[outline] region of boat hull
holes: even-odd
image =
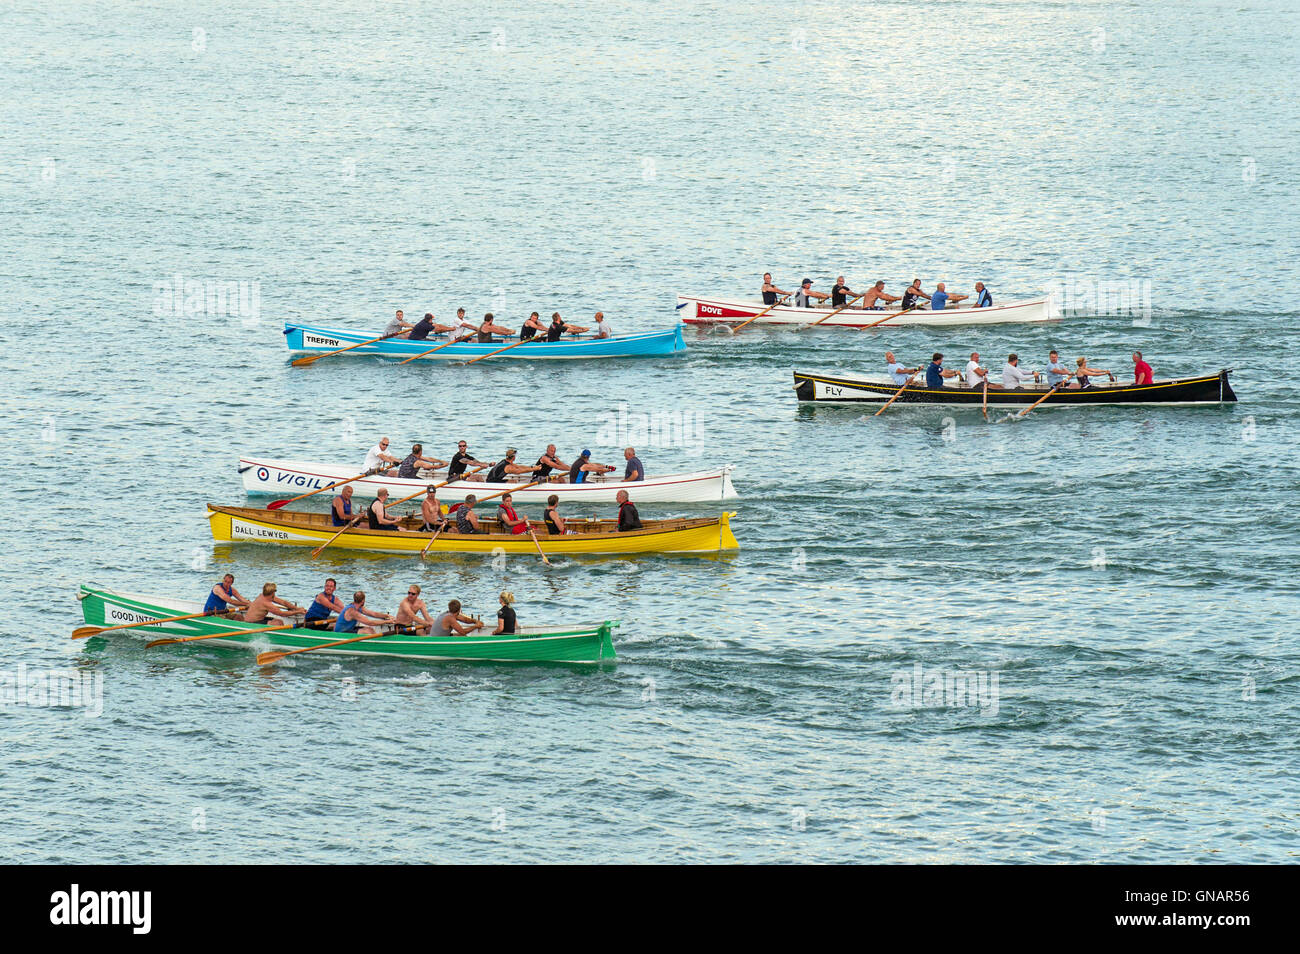
[[[537,339],[494,355],[486,360],[540,360],[602,358],[663,357],[686,351],[680,324],[666,330],[613,336],[605,339],[575,337],[552,343]],[[379,333],[286,323],[283,331],[290,355],[323,354],[376,338]],[[417,341],[391,338],[350,350],[340,357],[357,356],[405,359],[427,352],[446,343],[433,338]],[[432,361],[447,360],[463,361],[488,355],[506,347],[518,339],[511,339],[488,343],[467,342],[451,345],[419,359]]]
[[[753,324],[776,325],[807,325],[825,318],[817,327],[863,328],[881,322],[880,327],[918,326],[954,326],[1008,323],[1039,323],[1061,320],[1060,312],[1051,296],[983,308],[957,307],[934,312],[922,308],[904,313],[896,305],[880,311],[849,308],[832,315],[834,308],[801,308],[779,305],[757,318]],[[734,299],[709,299],[678,295],[678,308],[684,323],[701,325],[744,322],[764,312],[767,307],[760,302]],[[882,322],[890,314],[896,316]]]
[[[539,521],[532,521],[546,555],[712,554],[739,548],[728,522],[733,514],[725,512],[716,518],[659,520],[644,521],[646,529],[623,532],[613,531],[611,522],[569,517],[565,522],[575,533],[548,536]],[[406,518],[403,531],[374,531],[364,528],[345,530],[330,546],[331,551],[360,551],[409,555],[430,554],[537,555],[537,546],[529,535],[496,533],[470,534],[443,532],[429,545],[432,534],[417,532],[418,520]],[[329,514],[217,506],[208,504],[208,514],[214,541],[263,543],[316,548],[330,540],[340,529],[329,524]],[[480,518],[486,526],[495,526],[494,521]]]
[[[729,465],[717,470],[661,476],[635,482],[594,478],[582,484],[549,483],[513,492],[515,504],[544,504],[552,492],[564,503],[613,503],[619,490],[627,490],[635,503],[676,503],[707,502],[734,499],[738,496],[729,477],[733,467]],[[331,483],[356,476],[357,468],[308,462],[245,457],[238,460],[245,493],[295,496],[328,487]],[[445,477],[435,475],[426,480],[376,475],[349,482],[357,497],[372,498],[385,487],[396,500],[434,483],[440,483]],[[512,484],[480,481],[456,481],[438,490],[443,501],[460,502],[468,492],[481,496],[528,483],[530,478],[525,478]]]
[[[1213,375],[1161,381],[1148,385],[1105,383],[1080,390],[1056,390],[1043,402],[1042,407],[1113,406],[1126,405],[1193,405],[1231,403],[1237,400],[1228,380],[1228,370]],[[799,401],[830,404],[885,403],[897,393],[900,387],[888,380],[854,376],[794,372],[794,385]],[[982,407],[984,400],[983,389],[960,386],[929,388],[919,384],[906,386],[896,404]],[[1022,407],[1036,404],[1048,390],[1047,385],[1013,390],[988,389],[987,404],[991,407]]]
[[[426,661],[603,663],[616,659],[611,637],[615,621],[606,621],[597,625],[554,630],[528,629],[509,636],[480,635],[442,639],[394,634],[318,651],[334,655],[394,657]],[[203,636],[229,631],[229,635],[204,640],[204,644],[236,649],[283,650],[315,647],[350,635],[302,628],[247,635],[241,631],[266,625],[207,618],[150,625],[117,632],[140,638]],[[202,611],[202,603],[176,599],[122,593],[83,584],[78,594],[86,624],[108,626]]]

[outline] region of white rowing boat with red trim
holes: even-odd
[[[1052,295],[981,308],[969,307],[952,307],[932,312],[928,306],[902,314],[896,303],[883,310],[848,308],[822,322],[818,327],[842,327],[863,328],[878,322],[884,327],[910,325],[945,326],[1009,323],[1038,323],[1061,320],[1060,310]],[[696,324],[740,323],[759,315],[767,306],[760,302],[735,299],[710,299],[679,295],[677,306],[685,323]],[[753,324],[788,325],[806,325],[832,314],[836,308],[801,308],[785,305],[778,305],[755,320]],[[882,322],[891,313],[896,316]]]
[[[619,490],[627,490],[633,503],[688,502],[708,502],[738,498],[729,476],[734,466],[727,465],[716,470],[647,477],[644,481],[625,482],[615,474],[589,477],[585,483],[569,484],[564,474],[553,474],[554,481],[513,492],[515,503],[543,504],[553,492],[564,503],[613,503]],[[327,487],[333,482],[346,480],[359,472],[358,465],[344,466],[309,462],[255,458],[240,458],[239,467],[246,493],[296,496]],[[444,469],[419,480],[376,475],[349,482],[357,497],[373,499],[381,488],[387,488],[394,497],[405,497],[423,488],[446,480]],[[439,498],[447,503],[460,502],[468,492],[481,496],[528,483],[532,478],[528,475],[516,475],[508,483],[491,483],[481,480],[458,480],[438,490]],[[317,496],[326,502],[334,495],[327,490]]]

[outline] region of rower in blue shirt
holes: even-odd
[[[947,294],[944,283],[941,282],[936,285],[936,290],[931,297],[930,307],[932,311],[939,311],[944,309],[949,301],[955,305],[962,301],[967,299],[969,296],[957,294]]]
[[[1064,364],[1060,362],[1058,352],[1053,349],[1049,354],[1049,361],[1046,371],[1048,384],[1053,387],[1061,384],[1071,378],[1071,372]]]
[[[926,368],[926,387],[938,389],[944,387],[943,378],[958,377],[959,371],[942,368],[943,354],[935,352],[932,361]]]
[[[920,371],[920,367],[908,368],[896,361],[893,351],[887,351],[885,355],[887,362],[887,370],[895,385],[902,386],[908,383],[915,374]]]
[[[993,303],[991,295],[982,282],[976,282],[974,287],[976,294],[976,298],[975,307],[982,308],[991,307]]]

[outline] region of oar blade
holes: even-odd
[[[290,501],[286,499],[281,499],[270,502],[266,507],[267,510],[277,510],[282,508],[287,505]]]
[[[274,664],[289,654],[281,651],[270,651],[258,654],[256,658],[256,662],[258,666],[266,666]]]
[[[145,648],[151,648],[159,646],[173,644],[181,642],[182,640],[175,638],[163,638],[146,643]]]
[[[74,629],[71,635],[71,639],[83,639],[97,634],[104,631],[107,627],[89,626],[85,626]]]

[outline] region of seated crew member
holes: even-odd
[[[410,340],[426,340],[430,334],[441,334],[450,331],[451,327],[436,322],[433,313],[426,313],[413,327],[406,337]]]
[[[1115,381],[1115,376],[1112,372],[1101,369],[1093,369],[1087,366],[1087,358],[1081,357],[1076,360],[1076,369],[1073,375],[1073,379],[1066,389],[1085,389],[1091,386],[1089,378],[1095,376],[1108,375],[1111,381]]]
[[[517,627],[517,615],[512,605],[515,601],[514,595],[508,591],[504,591],[498,596],[501,605],[498,611],[498,621],[497,626],[492,635],[515,634]]]
[[[417,443],[412,446],[411,454],[402,460],[398,467],[398,476],[407,479],[418,479],[420,470],[431,471],[446,466],[447,462],[432,458],[423,457],[422,444]]]
[[[559,498],[558,494],[552,494],[548,497],[543,519],[549,535],[563,535],[566,531],[565,522],[558,512]]]
[[[327,620],[332,613],[342,613],[346,607],[335,594],[337,584],[334,578],[327,578],[322,591],[318,593],[307,610],[304,619],[304,624],[310,626]]]
[[[353,486],[345,485],[340,490],[339,494],[333,498],[331,506],[331,525],[337,527],[341,527],[352,523],[354,519],[352,507]]]
[[[624,448],[624,456],[626,463],[625,472],[623,478],[624,482],[637,481],[643,481],[645,478],[644,468],[642,463],[636,455],[635,449],[631,447]]]
[[[948,294],[946,291],[945,283],[939,282],[936,286],[936,290],[931,297],[931,310],[937,311],[946,308],[949,302],[956,305],[969,297],[965,295],[955,294]]]
[[[991,295],[985,285],[981,282],[977,281],[974,286],[975,294],[975,307],[980,308],[991,307],[993,303]]]
[[[887,304],[899,301],[899,296],[894,296],[884,292],[885,281],[879,280],[867,292],[861,304],[864,309],[880,310],[882,306],[876,302],[883,302]]]
[[[463,503],[457,506],[454,511],[456,527],[457,532],[467,534],[486,533],[487,531],[481,528],[478,517],[474,510],[478,498],[473,494],[468,494]]]
[[[430,486],[427,491],[426,497],[421,505],[421,515],[422,521],[421,532],[430,532],[446,529],[449,520],[442,512],[442,507],[436,496],[436,490],[435,486]]]
[[[381,488],[378,492],[376,500],[372,502],[366,511],[369,530],[394,531],[400,529],[400,518],[389,515],[386,509],[389,493],[387,488]]]
[[[381,631],[373,624],[392,622],[392,617],[385,613],[373,613],[365,608],[365,592],[356,590],[352,601],[337,618],[334,628],[337,633],[351,633],[361,635],[373,635]]]
[[[573,484],[586,482],[590,473],[600,474],[609,473],[615,470],[614,466],[604,465],[590,461],[591,451],[584,448],[579,457],[575,459],[569,470],[569,483]]]
[[[1026,380],[1037,381],[1038,377],[1037,372],[1030,371],[1019,367],[1019,361],[1017,353],[1010,353],[1002,371],[1002,389],[1020,389]]]
[[[400,463],[399,459],[388,453],[390,442],[388,436],[380,437],[379,442],[368,451],[365,458],[364,469],[388,476],[395,475],[395,465]]]
[[[1049,360],[1046,372],[1048,385],[1054,387],[1060,385],[1070,380],[1072,375],[1068,368],[1060,361],[1057,350],[1052,350],[1049,354]]]
[[[450,342],[463,341],[476,336],[478,327],[467,319],[464,307],[457,309],[456,319],[447,334],[447,340]]]
[[[857,296],[845,283],[845,277],[840,275],[832,287],[831,294],[831,303],[832,307],[840,307],[845,305],[852,298]]]
[[[991,388],[999,387],[988,379],[988,369],[980,365],[980,357],[978,352],[971,352],[971,359],[965,367],[963,374],[965,382],[969,387],[979,389],[986,384]]]
[[[292,622],[294,616],[305,613],[305,609],[276,596],[277,585],[269,582],[264,585],[262,594],[253,600],[243,614],[243,620],[252,623],[277,623],[284,621]],[[268,616],[276,617],[268,621]]]
[[[234,575],[227,573],[222,580],[211,589],[204,607],[204,612],[232,613],[232,618],[240,618],[238,611],[246,610],[250,602],[243,598],[234,587]]]
[[[493,340],[493,335],[511,335],[510,329],[503,327],[494,323],[493,314],[490,312],[485,314],[483,322],[477,327],[477,341],[480,343],[491,343]]]
[[[775,305],[779,299],[789,298],[791,293],[780,289],[772,283],[772,277],[771,273],[764,273],[761,291],[761,295],[764,305],[769,306]]]
[[[545,325],[540,320],[539,312],[533,311],[521,327],[519,337],[522,341],[531,339],[540,332],[544,334],[547,330]]]
[[[918,300],[930,301],[930,296],[921,289],[921,280],[917,278],[904,290],[900,304],[900,309],[907,310],[916,307]]]
[[[619,505],[617,530],[622,531],[629,531],[643,528],[635,505],[631,502],[627,491],[621,489],[615,497]]]
[[[481,468],[489,465],[488,462],[483,462],[476,459],[467,451],[467,445],[466,441],[459,441],[457,451],[453,456],[448,467],[448,480],[466,479],[481,480],[481,474],[466,474],[467,468],[471,466]]]
[[[501,499],[498,505],[497,519],[502,528],[513,534],[522,534],[528,532],[531,526],[528,519],[518,514],[513,505],[513,494],[506,493]]]
[[[564,334],[577,335],[588,332],[588,328],[567,323],[562,319],[559,313],[554,312],[551,323],[547,330],[547,342],[558,342]]]
[[[568,471],[569,465],[559,460],[557,456],[556,445],[550,444],[543,455],[536,462],[535,477],[549,479],[552,470]]]
[[[946,369],[942,368],[943,354],[935,352],[931,362],[926,368],[926,388],[940,388],[944,386],[943,379],[960,376],[957,370]]]
[[[1135,372],[1134,383],[1140,385],[1153,383],[1153,370],[1151,366],[1143,360],[1142,351],[1134,351],[1132,354]]]
[[[514,463],[517,452],[516,448],[510,447],[507,451],[504,459],[497,462],[488,472],[486,480],[490,483],[501,483],[507,480],[508,475],[528,473],[529,474],[536,473],[540,465],[527,466]]]
[[[896,360],[893,351],[887,351],[885,355],[887,363],[887,370],[894,384],[900,387],[910,381],[913,375],[922,369],[918,366],[914,368],[906,368]]]
[[[596,332],[594,336],[597,339],[606,339],[612,337],[612,327],[606,319],[603,312],[598,311],[594,315]]]
[[[384,337],[399,337],[403,338],[407,337],[413,326],[404,320],[404,312],[400,309],[396,311],[395,316],[385,327],[384,332]]]
[[[411,584],[408,588],[408,593],[399,604],[394,620],[397,625],[408,627],[415,635],[426,635],[432,630],[434,622],[428,613],[425,602],[420,598],[421,588],[418,584]]]
[[[466,636],[484,626],[482,622],[475,619],[461,614],[462,605],[459,601],[453,599],[448,604],[448,611],[438,616],[434,621],[431,636],[435,638],[447,638],[453,635],[460,636]],[[464,623],[474,625],[467,627],[460,624]]]
[[[813,280],[805,278],[802,282],[800,289],[795,292],[794,303],[795,307],[806,308],[813,307],[811,299],[817,299],[819,304],[829,297],[828,294],[815,291],[812,290]]]

